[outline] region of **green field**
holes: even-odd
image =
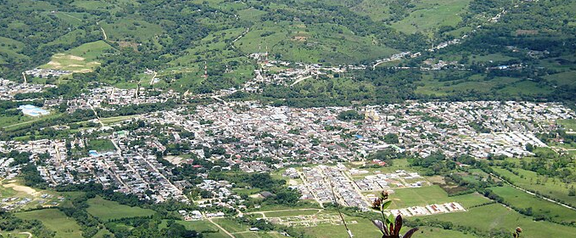
[[[534,222],[531,217],[524,216],[514,211],[499,204],[493,204],[469,209],[467,212],[444,214],[423,217],[423,219],[446,221],[452,222],[454,225],[458,225],[472,227],[480,230],[486,232],[498,230],[503,230],[507,232],[512,232],[517,226],[523,229],[522,237],[530,238],[545,237],[572,237],[576,230],[576,228],[572,227],[564,226],[549,222]]]
[[[437,0],[433,1],[426,1],[422,9],[414,11],[407,17],[400,21],[391,25],[398,30],[407,33],[421,32],[437,28],[441,26],[455,26],[462,20],[460,15],[466,12],[468,5],[470,1],[466,0]]]
[[[515,185],[529,190],[536,191],[543,195],[564,201],[564,202],[573,206],[576,206],[576,197],[568,196],[569,185],[556,180],[551,178],[547,178],[543,176],[539,176],[534,172],[521,169],[512,169],[518,172],[522,176],[518,176],[502,168],[494,167],[494,171],[510,180]]]
[[[569,131],[576,131],[576,119],[564,119],[566,120],[561,120],[557,122],[563,126],[563,127]]]
[[[502,187],[498,187],[490,188],[491,190],[500,196],[508,203],[517,208],[524,209],[531,208],[535,216],[550,217],[553,221],[560,222],[576,222],[576,211],[563,207],[528,194],[524,192],[509,186],[504,186]]]
[[[22,219],[31,220],[39,220],[49,229],[56,232],[56,237],[61,238],[81,238],[82,234],[80,226],[73,219],[68,217],[63,213],[56,209],[45,209],[43,210],[39,210],[27,212],[16,213],[16,216]]]
[[[348,235],[343,225],[320,225],[315,227],[298,228],[311,237],[324,238],[348,238]],[[470,238],[474,236],[455,231],[451,231],[428,227],[421,227],[417,233],[412,237],[419,238],[417,237],[436,238]],[[355,238],[356,237],[379,237],[382,235],[378,229],[369,221],[364,219],[365,220],[358,220],[357,223],[349,223],[348,226]],[[408,228],[403,228],[401,233],[408,231]]]
[[[391,208],[404,208],[414,206],[421,206],[438,203],[455,202],[460,202],[465,208],[468,207],[488,202],[488,200],[482,196],[476,193],[449,197],[445,191],[437,185],[433,185],[427,187],[398,189],[394,190],[394,193],[390,195],[392,202]]]
[[[75,48],[69,50],[63,53],[59,53],[52,56],[51,60],[46,64],[39,67],[42,68],[51,69],[66,70],[71,71],[77,73],[83,73],[90,72],[100,65],[100,62],[97,61],[98,57],[104,55],[107,51],[113,48],[104,41],[97,41],[95,42],[87,43],[79,46]]]
[[[133,207],[122,205],[117,202],[111,201],[106,200],[100,197],[94,197],[96,198],[89,199],[88,202],[89,207],[87,208],[87,212],[103,221],[114,219],[151,216],[156,213],[154,211],[137,207]]]
[[[114,151],[115,150],[115,146],[114,145],[110,140],[104,139],[94,139],[89,141],[88,146],[87,146],[89,150],[94,150],[102,152],[110,151]]]

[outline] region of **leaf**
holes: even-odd
[[[412,235],[417,231],[418,231],[418,228],[414,228],[410,230],[402,237],[405,238],[411,238]]]
[[[399,215],[396,217],[394,234],[399,234],[400,232],[400,230],[402,226],[402,217]]]
[[[393,214],[391,214],[387,217],[387,221],[385,221],[389,224],[393,224],[391,223],[393,222],[395,218]]]
[[[381,210],[385,210],[386,209],[391,205],[392,201],[390,200],[385,202],[381,205]]]

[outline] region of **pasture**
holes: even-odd
[[[146,217],[155,214],[155,212],[151,210],[137,207],[132,207],[125,205],[120,204],[117,202],[106,200],[99,196],[88,200],[89,207],[86,209],[88,213],[98,218],[103,221],[115,219],[127,218],[134,217]]]
[[[67,216],[63,213],[56,209],[45,209],[43,210],[37,210],[33,211],[16,213],[15,215],[21,219],[30,220],[39,220],[49,229],[56,232],[56,238],[81,238],[82,236],[81,227],[77,224],[75,220]]]
[[[533,212],[534,216],[548,217],[554,221],[559,222],[576,222],[576,211],[572,210],[536,197],[514,188],[509,186],[505,186],[499,187],[490,188],[493,192],[497,194],[501,197],[508,203],[513,206],[522,209],[526,209],[530,208]]]

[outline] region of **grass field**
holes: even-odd
[[[443,26],[455,26],[462,20],[460,14],[464,14],[470,1],[466,0],[434,0],[432,1],[426,1],[422,4],[421,9],[412,12],[409,16],[398,22],[392,24],[392,27],[400,31],[410,34],[416,32],[420,32],[429,30]]]
[[[239,223],[231,219],[227,218],[224,218],[220,219],[214,219],[212,220],[221,226],[229,232],[233,233],[238,232],[248,231],[248,230],[250,227],[246,225],[242,224]]]
[[[298,229],[304,231],[305,234],[311,237],[322,238],[349,238],[343,225],[320,225],[315,227],[297,228]],[[476,236],[469,235],[456,231],[449,231],[436,228],[425,227],[421,227],[418,232],[414,236],[415,238],[419,237],[434,238],[470,238]],[[380,232],[369,220],[364,219],[356,221],[358,223],[348,224],[348,226],[355,238],[356,237],[379,237],[382,235]],[[403,228],[402,233],[408,232],[408,228]],[[349,217],[345,219],[349,220]]]
[[[45,209],[43,210],[39,210],[27,212],[16,213],[16,216],[22,219],[31,220],[40,220],[47,228],[56,232],[56,237],[61,238],[81,238],[82,234],[80,226],[73,219],[68,217],[63,213],[56,209]]]
[[[576,221],[576,211],[563,207],[528,194],[524,192],[509,186],[505,186],[501,187],[495,187],[490,189],[503,198],[507,202],[511,204],[512,206],[523,209],[531,208],[535,216],[541,215],[542,216],[549,217],[553,220],[557,222],[572,222]]]
[[[59,53],[52,56],[51,61],[44,65],[40,66],[40,68],[54,69],[71,71],[77,73],[83,73],[90,72],[101,64],[97,61],[97,58],[105,54],[106,51],[113,48],[104,41],[97,41],[95,42],[87,43],[79,46],[75,48],[69,50],[63,53]]]
[[[573,206],[576,206],[576,197],[568,196],[569,186],[568,184],[565,184],[559,181],[555,181],[551,178],[547,179],[543,176],[538,176],[535,172],[519,169],[513,169],[522,176],[518,176],[504,169],[496,167],[493,167],[494,171],[510,180],[514,185],[530,190],[537,191],[543,195],[558,199],[564,201],[564,202]]]
[[[465,208],[490,201],[479,194],[469,194],[450,197],[448,195],[444,190],[437,185],[433,185],[431,186],[415,188],[396,189],[394,193],[390,196],[393,202],[390,208],[404,208],[414,206],[422,206],[436,203],[457,202],[461,203]]]
[[[95,150],[101,152],[110,151],[114,151],[115,149],[114,145],[113,144],[110,140],[102,139],[92,139],[94,140],[90,140],[88,144],[88,149],[91,150]]]
[[[576,119],[566,119],[564,120],[560,120],[559,123],[560,124],[569,131],[576,131]]]
[[[140,217],[153,215],[155,213],[154,211],[137,207],[133,207],[122,205],[117,202],[111,201],[106,200],[100,197],[96,197],[88,200],[89,207],[86,209],[88,213],[104,221],[114,219],[134,217]]]
[[[497,230],[503,230],[507,232],[512,232],[517,226],[523,229],[522,237],[530,238],[545,237],[572,237],[576,230],[576,228],[572,227],[564,226],[549,222],[534,222],[531,217],[524,216],[514,211],[499,204],[492,204],[469,209],[469,212],[444,214],[424,217],[421,219],[426,219],[446,221],[452,222],[454,225],[458,225],[472,227],[487,232]]]

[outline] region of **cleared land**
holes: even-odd
[[[96,61],[98,57],[102,56],[107,51],[113,48],[104,41],[97,41],[95,42],[87,43],[79,46],[63,53],[59,53],[52,56],[51,61],[44,65],[40,66],[40,68],[66,70],[76,73],[84,73],[93,71],[96,67],[100,65],[100,62]]]

